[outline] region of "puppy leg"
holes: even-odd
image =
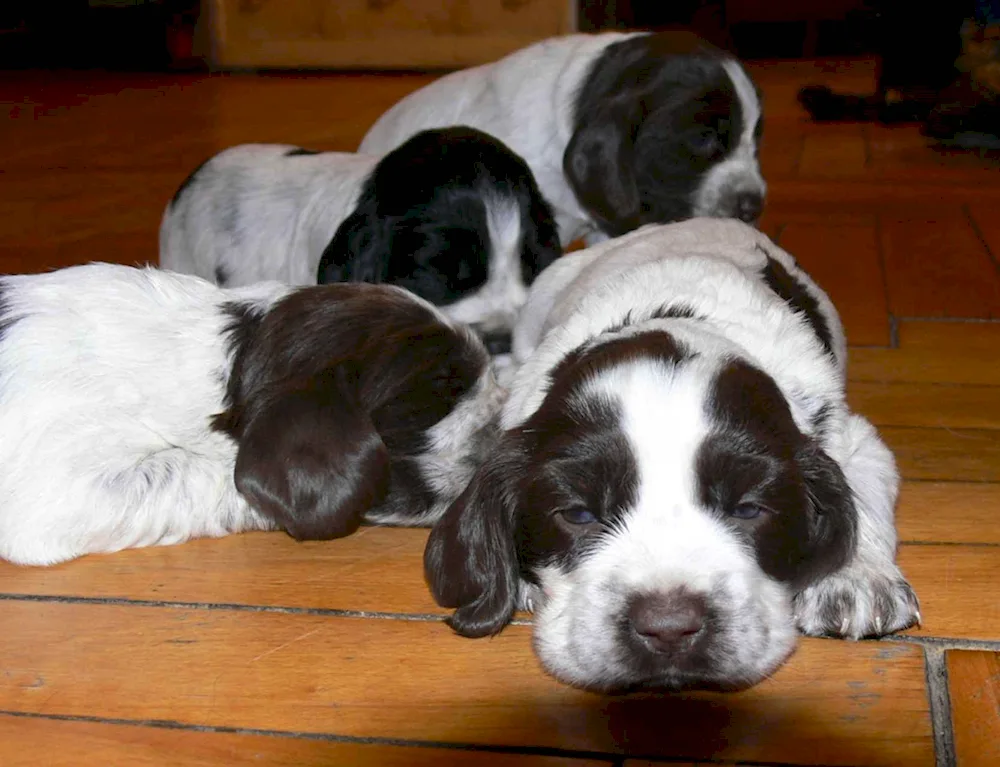
[[[798,624],[803,633],[810,635],[845,637],[854,639],[888,634],[908,628],[920,621],[918,598],[895,562],[897,539],[894,521],[894,510],[898,495],[899,477],[892,454],[866,419],[852,414],[847,425],[848,456],[842,467],[848,482],[854,493],[858,519],[855,550],[850,560],[842,569],[806,589],[795,597],[794,605]]]

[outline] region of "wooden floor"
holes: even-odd
[[[905,480],[900,509],[901,563],[922,599],[924,626],[881,643],[808,640],[774,679],[742,694],[610,699],[569,689],[544,676],[530,652],[530,626],[517,624],[493,640],[461,640],[446,628],[420,577],[424,531],[367,529],[345,541],[299,545],[280,534],[256,534],[90,558],[46,570],[0,565],[0,765],[280,764],[285,765],[645,765],[653,762],[839,765],[1000,765],[1000,197],[998,158],[936,151],[911,127],[808,124],[793,98],[799,84],[825,82],[839,89],[871,90],[871,63],[835,66],[800,63],[754,68],[766,95],[767,122],[762,157],[771,195],[763,226],[808,267],[839,304],[851,341],[850,399],[881,428],[897,455]],[[236,142],[275,141],[351,150],[380,112],[428,76],[114,76],[28,74],[0,80],[0,98],[8,116],[0,125],[0,271],[35,271],[91,260],[156,261],[156,231],[164,204],[190,169],[211,153]]]

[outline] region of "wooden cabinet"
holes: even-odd
[[[576,30],[575,0],[211,0],[208,4],[212,63],[218,68],[331,68],[370,69],[445,68],[461,67],[490,61],[540,39]]]

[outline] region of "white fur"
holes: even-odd
[[[160,230],[160,266],[165,269],[192,274],[214,282],[219,269],[226,275],[225,284],[232,287],[273,280],[293,285],[316,284],[319,259],[342,221],[353,211],[362,184],[378,163],[379,157],[334,152],[288,157],[294,145],[248,144],[230,148],[210,159],[173,203],[166,207]]]

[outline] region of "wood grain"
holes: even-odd
[[[857,348],[850,350],[848,371],[849,379],[856,381],[898,381],[984,385],[1000,385],[1000,365],[996,365],[996,355],[1000,345],[1000,323],[986,322],[934,322],[904,321],[899,323],[899,348],[890,350]]]
[[[922,626],[907,633],[923,636],[1000,641],[1000,601],[996,596],[996,584],[1000,582],[1000,546],[942,545],[938,546],[902,545],[897,559],[921,601]]]
[[[905,216],[885,215],[881,221],[882,242],[886,271],[890,311],[897,316],[993,319],[1000,316],[1000,275],[963,211],[955,207],[942,205],[919,212],[911,212]]]
[[[1000,653],[965,651],[952,651],[947,653],[947,664],[957,762],[959,767],[994,767],[1000,763]]]
[[[992,386],[955,385],[920,382],[864,382],[849,382],[848,400],[852,408],[863,414],[879,426],[943,427],[977,429],[1000,429],[1000,387]]]
[[[804,268],[830,296],[842,316],[849,344],[867,346],[888,346],[890,342],[888,310],[877,240],[877,233],[874,224],[862,225],[788,223],[781,231],[780,245],[794,256]]]
[[[1000,544],[1000,524],[996,523],[1000,515],[1000,484],[951,482],[902,482],[896,519],[900,540],[958,543],[983,543]]]
[[[10,593],[220,604],[259,605],[336,610],[444,614],[433,601],[423,579],[422,557],[427,530],[365,527],[353,535],[338,541],[298,543],[283,533],[253,533],[192,541],[181,545],[130,550],[106,556],[91,556],[49,568],[20,567],[0,561],[0,590]]]
[[[597,766],[606,762],[530,755],[501,754],[467,750],[337,742],[303,738],[210,732],[150,726],[23,717],[0,714],[0,740],[3,744],[4,767],[35,767],[40,764],[56,767],[104,767],[127,764],[131,767],[161,767],[168,764],[202,767],[265,765],[272,767],[329,767],[339,765],[354,767],[423,767],[481,765],[485,767],[568,767],[572,765]]]
[[[894,426],[880,428],[880,434],[893,451],[901,474],[905,479],[924,480],[953,480],[983,482],[1000,482],[1000,431],[989,429],[916,428]]]
[[[751,760],[808,763],[823,751],[827,763],[849,765],[927,765],[933,757],[922,657],[918,647],[810,639],[773,679],[740,694],[644,695],[612,698],[573,690],[543,675],[530,651],[530,629],[513,626],[493,640],[464,640],[441,624],[258,613],[70,604],[0,602],[0,664],[0,709],[56,715],[83,713],[100,718],[164,719],[205,725],[431,741],[554,747],[649,756],[664,755],[692,759]]]

